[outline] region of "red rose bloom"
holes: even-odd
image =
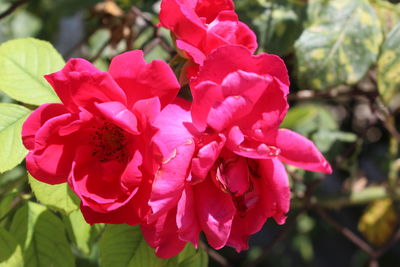
[[[238,16],[234,11],[234,5],[232,0],[220,0],[216,1],[204,0],[163,0],[161,4],[160,19],[161,26],[171,30],[177,40],[176,44],[178,48],[186,53],[188,58],[191,59],[191,68],[187,69],[188,75],[192,76],[196,74],[198,66],[202,64],[206,57],[215,49],[219,47],[231,44],[243,45],[251,51],[254,52],[257,48],[256,36],[248,26],[238,20]]]
[[[45,76],[63,103],[44,104],[33,112],[23,125],[22,135],[24,144],[30,151],[26,159],[28,171],[37,179],[48,184],[56,184],[67,182],[75,193],[80,197],[82,213],[89,223],[103,222],[136,224],[142,220],[147,211],[147,200],[149,193],[149,182],[154,172],[150,141],[156,130],[152,125],[160,110],[174,99],[179,89],[179,85],[172,71],[164,61],[154,61],[149,64],[145,62],[141,51],[131,51],[113,58],[108,72],[101,72],[90,63],[81,59],[71,59],[61,71]]]
[[[283,162],[308,170],[330,173],[331,169],[328,163],[312,142],[298,134],[289,130],[278,128],[288,109],[287,97],[289,86],[289,81],[285,65],[279,57],[263,53],[255,56],[246,48],[239,46],[226,46],[217,49],[206,59],[196,79],[192,79],[190,84],[193,96],[193,103],[183,102],[168,106],[160,115],[154,124],[161,130],[154,138],[167,155],[154,180],[150,201],[153,214],[149,216],[150,225],[143,225],[142,229],[145,237],[151,246],[155,247],[158,255],[162,257],[169,257],[179,253],[186,241],[197,245],[200,232],[204,233],[210,245],[218,250],[228,244],[239,251],[247,248],[249,236],[259,231],[268,218],[273,218],[280,224],[284,223],[290,202],[290,191],[288,179]],[[174,139],[173,144],[162,145],[166,139]]]

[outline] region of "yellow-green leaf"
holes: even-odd
[[[52,266],[63,267],[71,267],[75,266],[75,260],[66,237],[65,227],[59,218],[44,207],[44,206],[31,202],[29,202],[19,209],[14,216],[11,226],[10,233],[14,236],[21,247],[22,247],[25,266],[30,267]]]
[[[302,34],[295,44],[297,63],[297,68],[301,84],[307,88],[319,90],[325,90],[341,84],[353,84],[357,82],[365,75],[369,68],[376,60],[383,37],[380,23],[374,10],[367,0],[337,0],[333,1],[313,0],[309,4],[310,13],[309,11],[310,22],[308,27]]]
[[[391,199],[384,199],[382,200],[378,200],[370,204],[359,221],[358,226],[359,231],[364,235],[369,242],[377,246],[384,245],[391,238],[393,233],[396,228],[397,222],[397,218],[396,213],[394,209],[393,204]]]
[[[395,101],[393,97],[400,92],[400,22],[388,35],[382,47],[382,51],[378,63],[378,72],[377,76],[378,80],[378,88],[382,98],[385,103],[389,105],[391,104],[392,100]]]
[[[19,267],[24,266],[23,262],[23,258],[21,248],[13,236],[0,226],[0,267]]]
[[[21,162],[25,156],[27,152],[22,143],[21,137],[21,133],[22,125],[25,120],[31,111],[23,106],[12,104],[0,103],[0,169],[0,173],[4,172],[13,168]]]
[[[60,184],[56,185],[50,185],[39,181],[34,178],[30,175],[28,175],[28,179],[33,192],[37,200],[48,207],[64,213],[64,214],[68,214],[74,211],[79,209],[79,199],[72,191],[69,187],[67,183]]]
[[[77,248],[87,255],[90,253],[90,243],[92,228],[85,220],[80,210],[76,210],[72,212],[66,217],[64,217],[64,221],[67,228],[67,231],[71,240],[76,244]]]
[[[100,267],[116,267],[139,266],[153,267],[154,266],[167,266],[172,260],[175,264],[177,259],[161,259],[156,256],[154,252],[154,249],[150,248],[144,240],[140,231],[139,227],[135,227],[127,225],[107,225],[99,244],[100,252]]]
[[[134,267],[138,266],[155,267],[173,267],[177,266],[182,267],[204,267],[208,266],[208,254],[201,248],[196,250],[191,244],[187,244],[186,246],[178,256],[167,259],[162,259],[157,257],[154,252],[154,249],[150,248],[143,238],[139,228],[127,225],[107,225],[99,244],[100,254],[100,267]]]
[[[42,76],[52,73],[61,69],[65,63],[63,59],[50,43],[32,38],[12,40],[0,45],[0,91],[19,101],[30,104],[37,105],[45,103],[60,101],[52,88]]]

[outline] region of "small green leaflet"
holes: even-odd
[[[0,169],[0,173],[7,171],[13,168],[21,162],[25,156],[27,152],[22,143],[21,137],[21,133],[22,125],[25,120],[31,111],[23,106],[12,104],[0,103]]]
[[[182,267],[204,267],[208,266],[208,257],[205,251],[201,249],[197,250],[189,243],[182,252],[178,256],[167,259],[161,259],[156,256],[153,249],[149,247],[143,238],[139,228],[127,225],[107,225],[99,244],[100,250],[100,267],[133,267],[137,266],[156,267],[164,266],[167,267],[173,267],[177,266]]]
[[[19,267],[24,266],[23,262],[23,258],[22,254],[21,247],[17,242],[13,236],[0,226],[0,267]]]
[[[16,239],[23,249],[24,266],[31,267],[51,266],[64,267],[71,267],[75,266],[75,260],[71,250],[71,248],[67,240],[65,228],[61,220],[43,206],[32,202],[29,202],[16,212],[12,221],[10,232]]]
[[[309,3],[309,12],[310,25],[302,34],[295,44],[297,63],[297,70],[302,86],[309,89],[324,90],[343,84],[355,84],[364,76],[372,64],[376,61],[383,38],[381,26],[374,10],[367,0],[338,0],[332,1],[314,0]]]
[[[50,43],[32,38],[25,38],[8,41],[0,45],[0,91],[17,100],[26,103],[36,105],[40,105],[45,103],[56,102],[60,101],[52,88],[43,77],[43,75],[52,73],[61,69],[65,63],[63,59]]]

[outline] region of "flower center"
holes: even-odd
[[[100,162],[105,162],[113,160],[116,160],[120,162],[126,162],[128,158],[128,155],[126,151],[127,140],[127,136],[125,131],[121,128],[109,122],[105,122],[99,127],[93,125],[94,132],[90,135],[92,140],[88,143],[93,146],[93,150],[92,155],[98,157],[99,157]]]

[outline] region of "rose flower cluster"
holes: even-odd
[[[160,257],[171,257],[180,252],[188,241],[197,246],[202,231],[211,247],[218,249],[228,245],[239,251],[247,249],[249,236],[260,230],[270,216],[279,224],[284,224],[290,201],[290,191],[288,178],[283,162],[311,171],[330,173],[331,167],[312,142],[293,131],[279,128],[288,109],[289,78],[284,62],[277,56],[264,53],[254,55],[257,45],[255,34],[243,23],[239,21],[232,0],[162,0],[159,25],[171,30],[179,54],[187,60],[181,73],[189,84],[193,102],[177,97],[181,86],[167,63],[160,61],[145,62],[142,51],[131,51],[114,57],[107,72],[101,72],[84,59],[71,59],[61,71],[45,76],[62,102],[42,105],[24,122],[22,134],[24,144],[30,151],[26,159],[27,168],[33,177],[47,184],[67,183],[81,200],[81,210],[88,224],[103,223],[140,225],[144,238]]]

